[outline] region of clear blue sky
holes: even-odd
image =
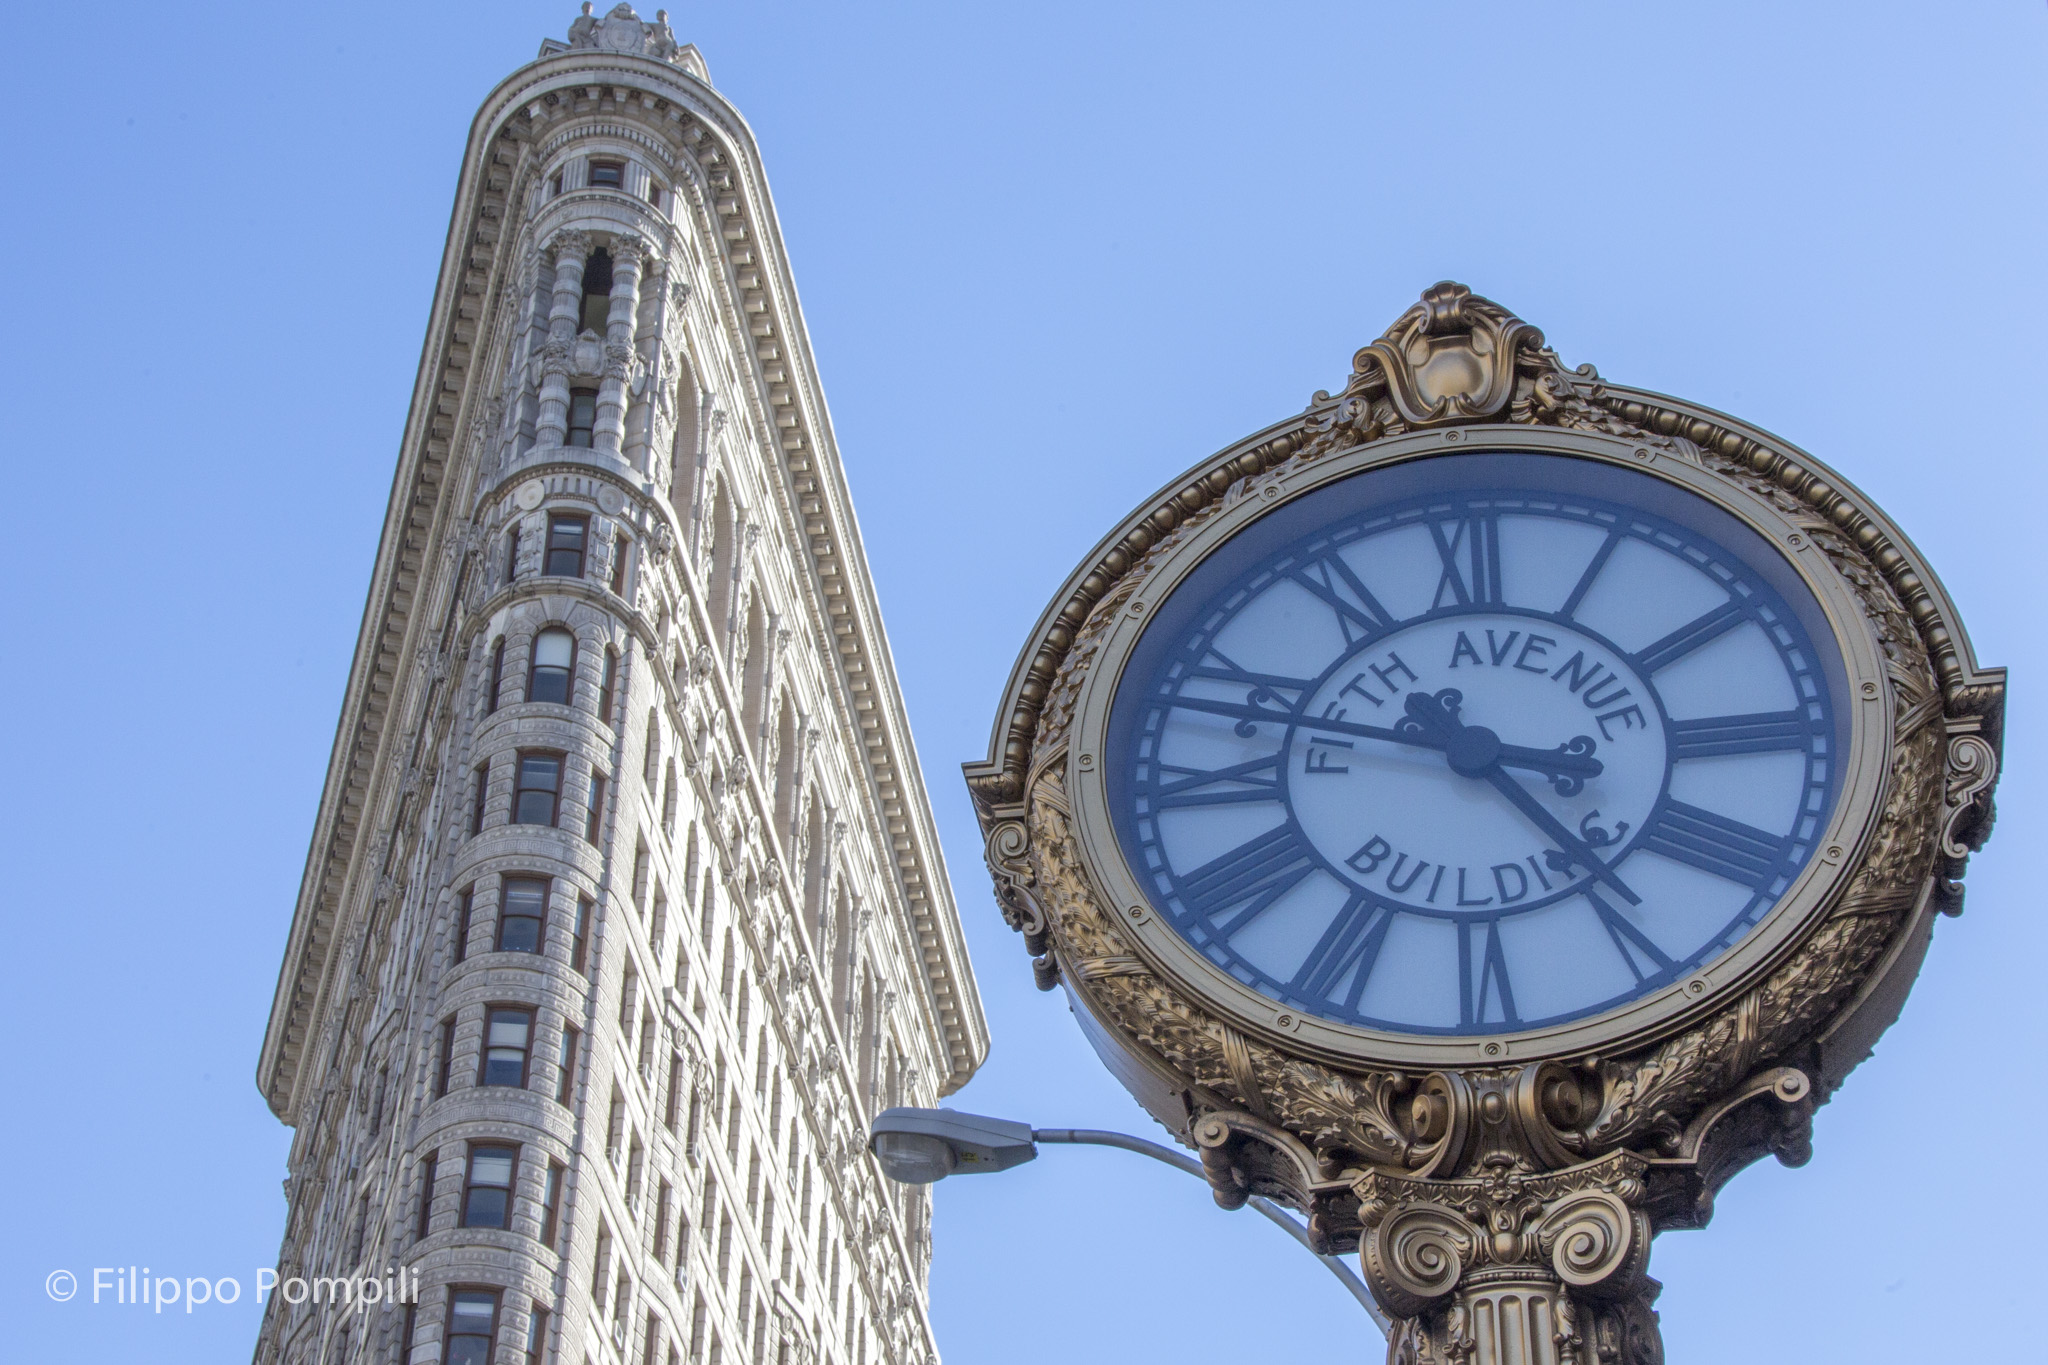
[[[2044,1125],[2041,844],[2042,401],[2047,7],[2029,4],[1405,5],[1353,4],[679,5],[672,18],[761,136],[994,1031],[993,1056],[957,1104],[1039,1123],[1145,1129],[992,909],[957,764],[982,752],[995,700],[1026,629],[1074,560],[1141,496],[1202,456],[1298,408],[1431,282],[1457,277],[1541,326],[1568,363],[1740,413],[1817,453],[1891,509],[1946,578],[1985,660],[2014,669],[2001,822],[1899,1025],[1819,1119],[1810,1167],[1755,1166],[1726,1190],[1710,1230],[1661,1238],[1653,1260],[1672,1362],[1920,1362],[1953,1352],[1968,1291],[2025,1282],[2039,1251],[2003,1163]],[[1,1357],[44,1364],[245,1360],[258,1326],[253,1303],[177,1316],[45,1299],[46,1272],[127,1263],[247,1279],[277,1251],[287,1139],[252,1080],[411,388],[466,128],[480,97],[574,16],[571,0],[510,3],[42,7],[12,22],[3,368],[15,387],[6,464],[16,489],[4,688],[17,768],[0,793],[7,851],[0,1266]],[[1213,1208],[1198,1183],[1117,1152],[1050,1150],[1033,1167],[939,1187],[933,1313],[951,1365],[1174,1360],[1247,1348],[1297,1359],[1372,1360],[1380,1348],[1352,1301],[1273,1227]]]

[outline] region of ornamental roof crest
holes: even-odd
[[[1541,369],[1545,342],[1540,330],[1461,284],[1446,281],[1433,286],[1377,340],[1358,351],[1343,397],[1385,397],[1402,423],[1410,427],[1486,419],[1502,412],[1515,394],[1517,366],[1532,364]]]
[[[668,23],[668,11],[658,10],[652,22],[642,21],[630,3],[617,4],[601,18],[596,16],[591,0],[584,0],[579,17],[572,21],[568,31],[568,49],[590,49],[647,56],[659,60],[680,63],[683,46],[678,44]]]

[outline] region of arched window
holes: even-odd
[[[575,655],[575,638],[565,629],[554,627],[539,632],[533,643],[527,697],[529,701],[566,704],[570,701],[572,672]]]

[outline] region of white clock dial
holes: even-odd
[[[1127,859],[1168,923],[1216,965],[1276,1001],[1339,1022],[1409,1033],[1501,1033],[1584,1017],[1658,990],[1724,952],[1756,926],[1808,860],[1835,789],[1837,659],[1810,603],[1794,609],[1773,550],[1722,512],[1676,505],[1666,487],[1632,471],[1553,457],[1472,455],[1433,463],[1459,470],[1464,492],[1374,500],[1369,474],[1324,488],[1291,511],[1290,535],[1241,535],[1210,556],[1155,614],[1118,687],[1109,742],[1113,811]]]

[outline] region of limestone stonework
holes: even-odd
[[[924,1299],[931,1242],[926,1194],[885,1182],[864,1148],[865,1123],[878,1107],[933,1103],[969,1078],[988,1041],[845,484],[755,143],[693,49],[622,4],[600,17],[587,5],[568,33],[490,94],[473,125],[366,613],[258,1071],[260,1090],[294,1132],[279,1275],[340,1277],[402,1268],[418,1302],[389,1309],[270,1298],[255,1355],[258,1362],[865,1364],[936,1360]]]

